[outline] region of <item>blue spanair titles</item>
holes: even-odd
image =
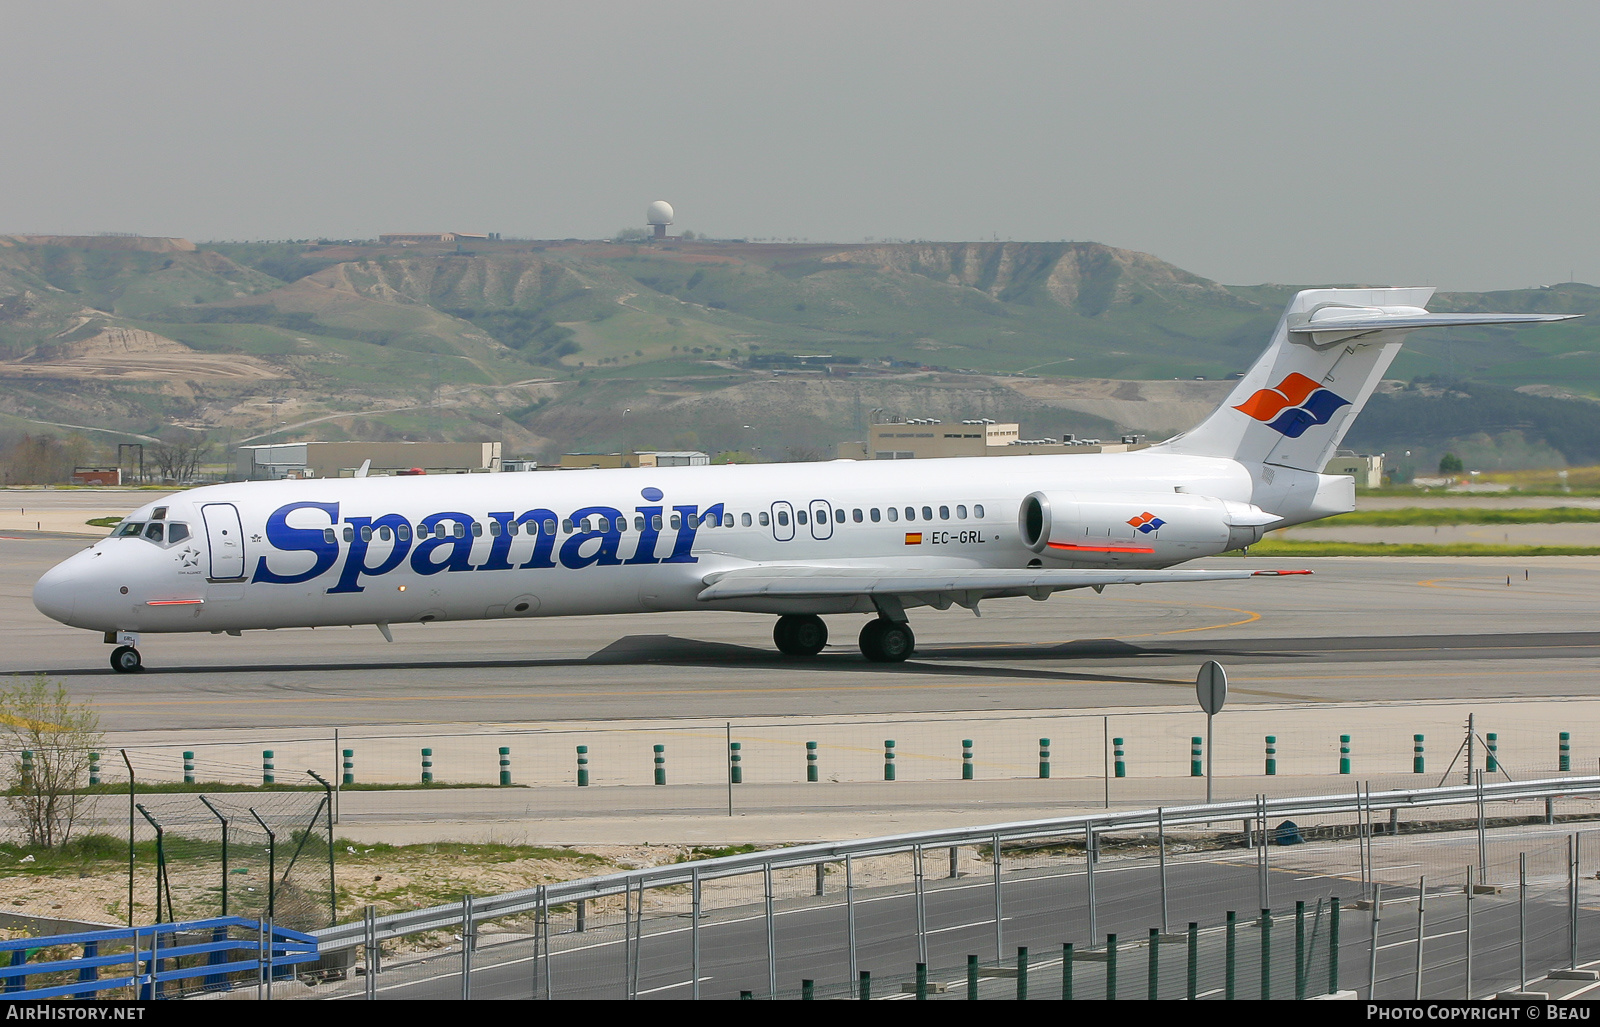
[[[723,503],[701,509],[695,504],[665,506],[659,489],[642,490],[648,504],[634,507],[636,531],[624,531],[624,512],[606,505],[584,505],[563,518],[549,508],[488,512],[481,520],[463,511],[441,511],[419,519],[415,525],[398,513],[341,516],[340,504],[305,501],[280,506],[267,518],[265,539],[272,551],[256,559],[252,582],[299,585],[336,571],[336,582],[325,590],[329,594],[362,593],[365,579],[381,577],[404,567],[421,576],[455,572],[627,566],[699,562],[693,550],[700,527],[726,524]],[[312,563],[303,570],[291,570],[284,566],[304,567],[306,555],[288,561],[282,554],[308,554]],[[670,535],[668,551],[663,555],[663,535]]]

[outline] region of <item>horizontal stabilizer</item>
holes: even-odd
[[[1338,316],[1316,319],[1289,329],[1290,334],[1319,334],[1325,332],[1363,332],[1463,326],[1510,325],[1563,321],[1584,316],[1579,314],[1454,313],[1421,313],[1417,314],[1385,314]]]
[[[749,567],[710,575],[698,597],[702,601],[762,598],[813,598],[881,595],[947,597],[964,606],[979,599],[1009,595],[1045,594],[1076,588],[1243,579],[1252,577],[1302,573],[1297,571],[1203,570],[996,569],[964,568],[933,570],[904,570],[896,568],[819,568],[784,566]]]

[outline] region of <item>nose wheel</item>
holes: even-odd
[[[136,673],[142,671],[142,659],[138,650],[131,646],[119,646],[111,652],[110,661],[111,668],[118,673]]]
[[[871,662],[904,662],[913,651],[915,645],[914,634],[907,622],[878,618],[868,622],[861,631],[858,644],[864,656]]]
[[[811,615],[786,615],[779,618],[774,629],[774,643],[781,653],[793,656],[814,656],[821,652],[828,640],[828,628],[819,616]]]

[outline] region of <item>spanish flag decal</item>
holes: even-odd
[[[923,541],[923,534],[919,532],[913,533],[909,532],[905,534],[905,545],[920,545]]]

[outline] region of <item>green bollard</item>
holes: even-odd
[[[89,784],[92,786],[100,784],[100,753],[92,751],[89,755]]]
[[[1111,1001],[1117,1000],[1117,934],[1107,934],[1106,959],[1106,1000]]]
[[[34,753],[30,750],[23,750],[21,754],[21,763],[20,786],[24,791],[30,790],[33,784],[34,776]]]
[[[508,786],[512,784],[510,765],[510,747],[503,746],[498,748],[499,760],[499,786]]]
[[[1275,776],[1277,771],[1276,748],[1276,736],[1268,735],[1265,739],[1265,775],[1270,776]]]
[[[1198,984],[1198,922],[1189,922],[1188,929],[1186,1000],[1196,1001]]]
[[[927,998],[928,972],[926,962],[918,962],[916,966],[915,989],[915,1000],[924,1002]]]
[[[189,784],[195,783],[194,770],[194,753],[191,751],[184,751],[182,755],[183,759],[184,783]]]
[[[884,741],[884,781],[896,781],[896,774],[894,762],[895,756],[894,748],[896,743],[892,739]]]
[[[657,744],[653,746],[654,756],[654,785],[663,785],[667,784],[666,775],[664,749],[664,745]]]
[[[426,784],[430,784],[434,781],[432,756],[434,751],[430,748],[421,748],[421,783]]]
[[[1491,732],[1486,735],[1486,753],[1485,772],[1492,773],[1499,771],[1499,764],[1497,756],[1498,745],[1497,738],[1497,733]]]
[[[818,743],[814,741],[807,741],[806,746],[806,758],[807,762],[806,769],[806,779],[808,783],[814,783],[819,781],[818,755]]]
[[[1424,734],[1414,734],[1413,774],[1421,774],[1425,773],[1424,743]]]
[[[1198,736],[1191,736],[1191,762],[1190,777],[1203,777],[1202,748],[1202,738]]]
[[[740,990],[740,1000],[753,1000],[753,991],[747,990]]]
[[[1126,778],[1126,768],[1124,751],[1123,747],[1124,741],[1121,737],[1113,739],[1114,749],[1114,776],[1118,778]]]
[[[979,999],[979,957],[975,955],[967,955],[967,1000],[975,1001]]]
[[[1028,985],[1027,975],[1028,971],[1028,949],[1020,946],[1017,951],[1016,998],[1019,1002],[1027,999]]]
[[[1074,945],[1070,943],[1063,943],[1062,972],[1062,1000],[1071,1001],[1073,997]]]
[[[275,783],[274,751],[270,750],[263,750],[263,757],[262,781],[264,785]]]
[[[1339,990],[1339,976],[1338,971],[1340,912],[1340,900],[1336,895],[1330,901],[1329,942],[1328,994],[1336,994]]]
[[[1307,974],[1305,944],[1305,902],[1297,899],[1295,909],[1295,993],[1297,1002],[1306,1000],[1307,982]]]
[[[869,971],[859,970],[858,999],[862,1001],[869,1001],[871,996],[871,980]]]
[[[1040,738],[1039,763],[1039,779],[1046,779],[1050,778],[1050,738]]]
[[[1567,772],[1571,771],[1570,741],[1571,737],[1570,732],[1562,731],[1559,735],[1559,758],[1558,771]]]
[[[347,748],[342,750],[343,761],[342,766],[343,771],[342,778],[342,784],[348,785],[355,783],[353,768],[353,749]]]
[[[1342,775],[1347,775],[1351,773],[1350,747],[1351,735],[1340,735],[1340,749],[1339,772]]]
[[[576,749],[577,757],[577,785],[581,787],[590,785],[590,772],[588,768],[588,745],[578,745]]]
[[[963,749],[962,756],[962,780],[974,780],[973,754],[973,743],[971,739],[963,739],[962,744]]]
[[[1271,997],[1271,939],[1272,917],[1271,910],[1263,908],[1261,912],[1260,929],[1260,1000],[1269,1001]]]
[[[1226,914],[1225,967],[1225,981],[1224,996],[1225,1000],[1234,1000],[1236,996],[1236,979],[1237,915],[1235,911],[1229,910]]]
[[[729,747],[729,756],[730,764],[729,769],[731,784],[742,784],[742,771],[741,754],[742,742],[730,742]]]
[[[806,1001],[815,1000],[814,991],[815,985],[813,979],[803,979],[801,983],[801,1000]]]
[[[1160,932],[1158,928],[1149,928],[1148,952],[1147,999],[1151,1001],[1156,1001],[1158,997]]]

